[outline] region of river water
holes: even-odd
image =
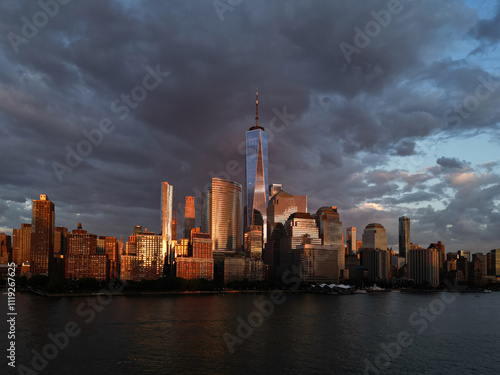
[[[293,293],[281,295],[257,294],[195,295],[143,297],[117,296],[109,299],[89,300],[85,297],[65,298],[49,298],[26,294],[16,294],[16,370],[7,366],[5,354],[0,361],[0,374],[30,373],[26,368],[34,369],[41,374],[87,375],[95,374],[383,374],[500,374],[500,293],[481,294],[467,293],[393,293],[341,296]],[[3,354],[7,346],[7,326],[2,318],[0,341]],[[6,311],[7,300],[2,298],[2,311]]]

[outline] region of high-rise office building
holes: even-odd
[[[292,195],[283,190],[280,184],[280,189],[271,197],[268,203],[267,213],[268,229],[268,238],[270,238],[275,228],[279,224],[285,224],[291,214],[298,212],[307,213],[307,195]],[[275,186],[278,184],[274,184],[269,187]]]
[[[271,199],[274,195],[278,193],[278,192],[283,190],[283,185],[281,184],[270,184],[269,187],[269,199]]]
[[[211,236],[214,252],[228,252],[241,250],[242,242],[241,209],[241,202],[242,188],[239,183],[218,178],[212,178],[212,183],[210,209],[210,220]]]
[[[172,246],[172,226],[173,204],[173,186],[166,182],[161,182],[161,196],[162,218],[162,253],[166,263],[167,268],[167,272],[172,271],[169,269],[173,263],[174,253],[171,248]]]
[[[207,191],[203,193],[202,192],[201,217],[201,232],[204,233],[210,234],[211,232],[211,226],[210,228],[211,220],[211,213],[210,209],[211,195],[211,191]]]
[[[340,246],[304,244],[303,245],[299,245],[295,251],[299,255],[300,273],[300,280],[309,283],[335,283],[339,282],[340,274],[340,270],[338,262],[339,259],[344,257],[344,253]]]
[[[7,264],[11,262],[12,260],[12,241],[11,236],[4,233],[0,233],[0,264]]]
[[[30,271],[32,275],[44,274],[48,276],[53,256],[54,244],[55,208],[54,203],[50,201],[46,194],[41,194],[39,200],[33,200],[32,215],[32,223],[31,230],[32,232],[30,258]]]
[[[399,256],[405,258],[406,262],[408,261],[407,254],[410,249],[410,219],[404,216],[399,217]]]
[[[465,258],[467,262],[470,262],[471,260],[471,252],[467,250],[460,250],[457,252],[459,257],[461,257]]]
[[[315,216],[319,231],[319,235],[322,240],[322,245],[343,245],[343,241],[342,222],[340,222],[338,211],[336,206],[328,207],[329,206],[324,206],[318,209]]]
[[[363,260],[364,264],[367,268],[368,272],[368,278],[372,281],[386,281],[389,279],[390,271],[390,253],[385,249],[375,248],[371,248],[365,252],[363,256]]]
[[[362,236],[363,248],[368,249],[378,249],[387,250],[387,235],[385,229],[381,224],[377,223],[370,223],[365,227],[364,232]]]
[[[65,263],[65,277],[70,279],[93,278],[102,281],[108,279],[108,259],[106,255],[97,253],[97,235],[87,233],[87,231],[82,229],[81,223],[79,223],[77,229],[68,234],[67,239],[67,252],[64,259]]]
[[[195,205],[194,196],[186,196],[185,199],[185,204],[184,227],[184,238],[190,238],[192,229],[195,228]]]
[[[67,246],[67,237],[69,233],[67,228],[66,227],[62,227],[56,226],[54,229],[54,256],[64,255],[66,254]]]
[[[130,280],[139,281],[142,279],[151,280],[160,278],[163,274],[164,265],[163,246],[163,236],[157,235],[153,232],[148,232],[147,229],[138,234],[134,229],[134,232],[129,238],[127,245],[127,254],[121,257],[121,275],[122,280]]]
[[[319,236],[321,239],[321,244],[327,246],[334,246],[337,251],[336,253],[338,257],[336,264],[341,273],[343,274],[345,266],[345,253],[343,243],[343,237],[342,224],[336,206],[324,206],[317,210],[315,217],[319,232]]]
[[[407,258],[408,260],[408,278],[414,280],[416,285],[426,285],[427,283],[434,287],[439,286],[439,264],[440,254],[438,249],[432,248],[427,249],[419,248],[420,249],[409,250]]]
[[[29,264],[30,259],[31,243],[31,224],[23,223],[21,225],[21,229],[13,229],[13,260],[17,265],[21,265],[24,263]]]
[[[356,254],[357,252],[357,244],[356,231],[356,227],[348,227],[346,231],[346,237],[347,250],[348,254]]]
[[[246,133],[246,163],[245,186],[244,219],[244,230],[251,225],[255,225],[256,213],[259,212],[263,220],[263,242],[266,243],[267,233],[267,211],[268,193],[267,189],[268,183],[268,136],[263,127],[259,126],[258,121],[258,90],[256,96],[256,124],[249,129]]]

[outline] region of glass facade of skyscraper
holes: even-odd
[[[254,209],[259,211],[262,216],[263,222],[263,229],[264,243],[266,242],[267,234],[267,203],[269,198],[267,189],[268,183],[268,136],[263,127],[258,125],[258,113],[256,119],[256,125],[252,126],[246,133],[246,162],[244,216],[244,228],[257,224],[253,222]],[[258,109],[258,97],[256,103]]]
[[[241,194],[242,188],[239,183],[218,178],[212,178],[211,203],[210,207],[211,215],[211,237],[213,241],[213,247],[214,251],[232,251],[241,250],[242,242],[241,211]]]

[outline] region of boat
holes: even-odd
[[[488,289],[485,289],[481,292],[484,293],[492,293],[492,291]]]
[[[366,291],[369,292],[385,292],[386,290],[386,289],[379,287],[375,284],[373,286],[369,287],[366,288]]]
[[[367,294],[367,291],[365,290],[357,290],[352,293],[356,294]]]

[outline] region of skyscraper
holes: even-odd
[[[381,224],[377,223],[370,223],[365,227],[364,232],[362,236],[363,246],[364,249],[376,249],[387,250],[387,235],[385,229]]]
[[[172,209],[173,201],[173,186],[166,182],[161,182],[161,196],[162,218],[162,254],[165,260],[167,268],[167,272],[171,271],[168,269],[172,264],[174,259],[173,258],[174,253],[171,251],[172,235],[172,217],[173,213]]]
[[[22,265],[22,263],[29,263],[30,259],[31,243],[31,224],[23,223],[21,225],[21,229],[13,229],[13,261],[18,265]]]
[[[241,192],[242,188],[239,183],[218,178],[212,178],[212,184],[210,208],[211,228],[211,238],[213,242],[213,247],[214,251],[219,252],[236,251],[241,249],[242,241],[241,212]]]
[[[356,231],[356,227],[349,227],[346,232],[347,238],[346,243],[347,241],[347,250],[348,254],[356,254],[357,252],[357,246]]]
[[[108,279],[108,257],[104,254],[97,254],[97,235],[87,233],[87,231],[82,229],[81,223],[78,223],[78,228],[67,235],[67,252],[65,258],[65,278],[76,279],[87,278],[85,277],[95,278],[100,281]]]
[[[210,228],[211,220],[211,213],[210,209],[211,197],[211,191],[207,191],[203,193],[202,193],[201,216],[201,233],[203,233],[210,234],[211,232],[211,226]]]
[[[399,256],[404,257],[408,264],[408,252],[410,249],[410,219],[404,216],[399,217]]]
[[[424,249],[420,248],[407,251],[408,267],[408,278],[414,280],[416,285],[426,285],[428,282],[431,286],[435,287],[439,285],[439,261],[440,255],[439,250],[434,248]]]
[[[191,230],[195,227],[195,205],[194,196],[186,196],[185,199],[185,204],[184,227],[184,238],[190,238],[191,234]]]
[[[45,194],[41,194],[39,200],[33,200],[31,234],[32,232],[30,259],[30,271],[33,276],[35,275],[42,274],[48,275],[49,271],[49,267],[53,257],[54,241],[55,207],[53,202],[51,202]]]
[[[267,189],[268,183],[268,136],[263,127],[258,125],[258,90],[256,93],[256,124],[249,129],[246,133],[246,162],[244,216],[244,227],[245,229],[251,225],[255,225],[255,215],[257,210],[262,215],[263,225],[263,242],[266,243],[267,235],[267,212],[268,193]]]

